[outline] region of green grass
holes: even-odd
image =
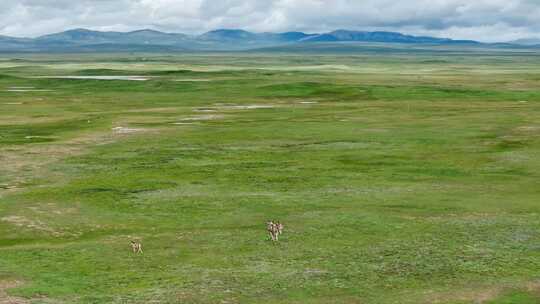
[[[137,55],[31,56],[16,61],[4,60],[0,69],[0,282],[17,280],[23,283],[8,293],[38,303],[415,303],[538,303],[540,268],[540,135],[540,60],[535,56],[476,55],[420,56],[310,56],[249,54],[229,55]],[[57,75],[145,75],[153,77],[144,82],[30,78]],[[268,218],[285,222],[285,233],[278,244],[270,243],[264,229]],[[129,240],[142,239],[144,255],[131,254]],[[7,92],[14,86],[27,86],[51,91]]]

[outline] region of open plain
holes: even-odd
[[[192,55],[148,54],[0,55],[0,303],[361,303],[366,304],[415,303],[442,303],[531,304],[540,302],[540,55],[533,53],[484,52],[466,54],[436,52],[377,54],[317,54],[235,53]],[[284,233],[275,244],[267,237],[265,222],[274,219],[285,223]],[[145,252],[135,255],[129,246],[132,239],[141,243]]]

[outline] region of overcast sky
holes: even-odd
[[[257,32],[270,31],[293,31],[319,32],[337,29],[368,30],[387,30],[460,39],[472,39],[490,42],[534,37],[540,39],[540,0],[0,0],[0,34],[5,35],[30,37],[80,27],[98,30],[126,31],[147,28],[165,31],[195,34],[218,28],[238,28]]]

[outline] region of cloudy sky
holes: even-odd
[[[259,32],[268,31],[286,31],[297,30],[309,32],[319,32],[337,29],[402,31],[406,33],[485,41],[506,41],[523,38],[540,38],[540,0],[317,0],[0,0],[0,35],[31,37],[81,27],[98,30],[126,31],[147,28],[172,32],[195,34],[218,28],[237,28]]]

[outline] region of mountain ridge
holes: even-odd
[[[528,38],[526,39],[520,39],[512,41],[509,43],[515,44],[527,46],[536,46],[540,45],[540,38]]]
[[[415,44],[456,45],[485,45],[479,42],[471,40],[452,40],[454,39],[410,35],[397,32],[377,31],[356,31],[341,29],[325,33],[316,33],[312,34],[295,31],[276,33],[268,32],[258,33],[237,29],[217,29],[198,35],[190,35],[179,33],[168,33],[150,29],[143,29],[126,32],[110,31],[98,31],[82,28],[76,28],[57,33],[48,34],[33,38],[21,38],[5,36],[0,36],[0,52],[17,51],[26,52],[45,52],[49,51],[58,52],[99,51],[104,48],[108,51],[114,51],[116,46],[119,51],[157,51],[161,48],[168,51],[231,51],[255,49],[288,45],[315,43],[357,42]]]

